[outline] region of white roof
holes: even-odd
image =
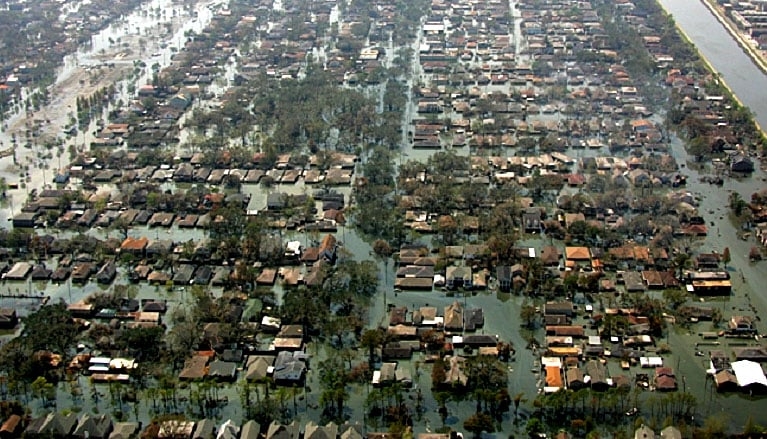
[[[286,246],[286,251],[295,254],[300,254],[301,250],[301,245],[300,241],[289,241]]]
[[[108,365],[110,363],[111,359],[112,358],[106,357],[92,357],[88,360],[90,364],[104,364]]]
[[[767,379],[759,363],[748,360],[742,360],[731,363],[731,366],[740,387],[745,387],[752,384],[758,384],[767,387]]]
[[[662,357],[640,357],[640,366],[643,367],[659,367],[663,366],[663,361]]]

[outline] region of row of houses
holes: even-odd
[[[284,424],[274,421],[265,427],[250,419],[241,424],[229,418],[223,422],[207,418],[195,421],[191,420],[168,420],[152,422],[145,426],[138,422],[113,422],[110,415],[105,414],[99,415],[53,412],[36,418],[23,417],[17,414],[10,415],[0,427],[0,436],[11,439],[21,437],[120,439],[144,438],[167,439],[256,439],[260,438],[275,439],[360,439],[369,436],[364,434],[362,425],[349,423],[338,425],[332,422],[322,426],[310,421],[302,425],[295,421],[289,424]]]

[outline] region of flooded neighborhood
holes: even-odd
[[[757,4],[711,4],[696,0],[429,0],[157,0],[143,1],[68,0],[36,3],[9,1],[0,11],[0,190],[0,437],[81,438],[449,439],[464,438],[693,438],[760,437],[767,433],[767,347],[764,338],[767,227],[766,136],[763,12]]]

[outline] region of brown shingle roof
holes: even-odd
[[[571,247],[567,246],[565,250],[566,259],[571,260],[590,260],[590,252],[588,247]]]

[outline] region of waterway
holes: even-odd
[[[672,15],[675,21],[693,43],[702,55],[720,75],[725,82],[744,105],[750,108],[761,128],[767,127],[767,92],[767,76],[758,68],[706,6],[699,0],[659,0],[660,5],[665,8],[668,13]]]

